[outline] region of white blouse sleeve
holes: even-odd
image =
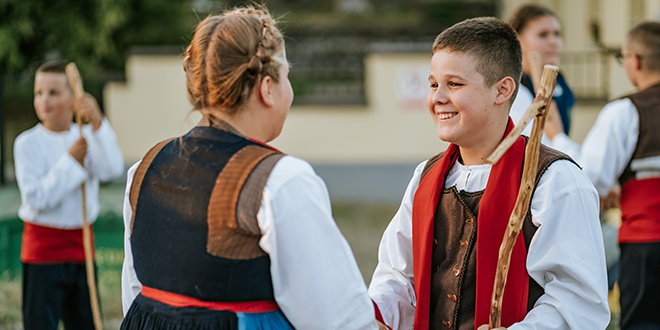
[[[369,289],[369,293],[373,300],[378,306],[386,324],[394,329],[412,329],[414,322],[416,299],[414,289],[413,260],[412,249],[412,215],[413,199],[419,183],[422,170],[427,162],[423,162],[416,168],[413,176],[406,190],[400,207],[385,231],[379,246],[378,257],[378,264],[374,272]]]
[[[262,235],[260,245],[265,252],[269,254],[271,261],[271,274],[276,301],[283,312],[296,329],[377,329],[373,305],[368,296],[365,284],[351,250],[332,217],[329,196],[324,182],[305,161],[286,155],[276,165],[271,173],[263,193],[262,203],[257,216]]]
[[[138,279],[134,268],[132,252],[130,241],[130,228],[132,216],[132,210],[129,197],[134,174],[141,161],[139,161],[128,170],[127,177],[127,182],[124,199],[123,208],[123,215],[125,231],[124,236],[124,260],[122,270],[121,286],[123,315],[126,315],[135,297],[141,292],[142,286]]]

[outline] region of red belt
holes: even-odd
[[[141,294],[146,297],[166,304],[171,306],[180,307],[197,307],[215,310],[230,311],[236,313],[257,313],[270,312],[279,310],[279,307],[275,301],[258,301],[236,302],[221,302],[205,301],[195,298],[175,293],[165,291],[145,286],[143,286]]]

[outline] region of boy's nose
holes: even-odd
[[[433,94],[432,96],[432,100],[433,104],[445,104],[448,102],[448,98],[446,93],[440,88],[438,88]]]

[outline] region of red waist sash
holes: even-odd
[[[279,307],[275,301],[257,301],[235,302],[223,302],[205,301],[195,298],[154,288],[143,286],[141,293],[145,297],[176,307],[197,307],[211,310],[226,311],[230,311],[236,313],[259,313],[270,312],[279,310]]]
[[[85,262],[82,229],[59,229],[38,225],[28,222],[24,222],[24,226],[22,238],[21,257],[21,261],[25,263],[33,263],[42,264],[66,262],[82,263]],[[92,248],[94,245],[94,239],[93,230],[89,230],[91,231]],[[95,254],[92,249],[92,256]]]
[[[619,232],[619,243],[625,243],[656,242],[660,241],[660,193],[660,178],[654,178],[640,180],[634,179],[630,180],[623,185],[621,189],[621,200],[622,222]]]

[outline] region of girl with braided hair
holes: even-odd
[[[183,60],[189,101],[204,117],[188,134],[158,143],[136,164],[129,169],[124,206],[125,238],[125,257],[122,275],[122,299],[125,316],[121,329],[377,329],[374,309],[349,246],[333,220],[326,185],[307,162],[284,154],[266,144],[280,134],[294,94],[287,76],[289,69],[282,35],[266,8],[247,7],[228,11],[221,15],[208,17],[200,23]]]

